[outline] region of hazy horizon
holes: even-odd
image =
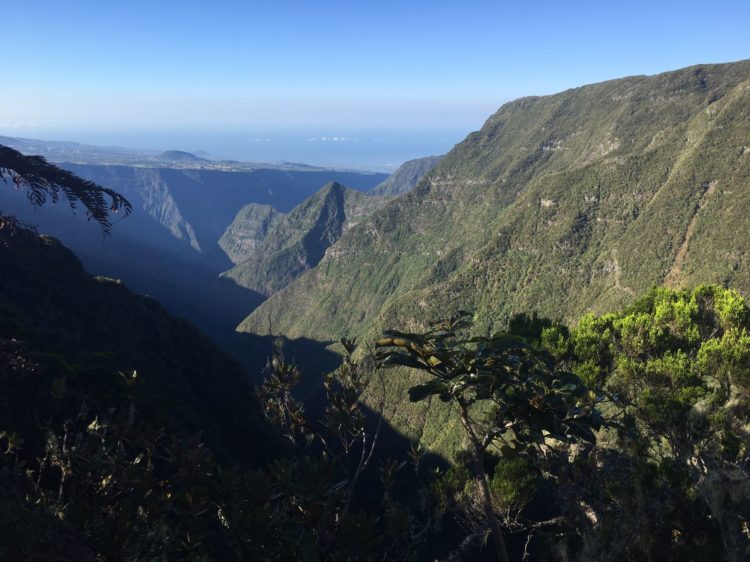
[[[389,169],[402,160],[448,151],[504,103],[521,96],[550,94],[577,86],[630,75],[653,74],[696,64],[732,61],[750,57],[750,39],[745,28],[750,15],[750,4],[719,0],[709,9],[698,1],[650,3],[641,0],[625,4],[593,4],[586,1],[514,3],[468,0],[460,5],[446,0],[362,3],[327,0],[316,4],[289,0],[246,2],[223,0],[210,4],[188,0],[178,4],[135,0],[125,3],[32,0],[3,7],[6,85],[0,92],[0,135],[160,149],[204,150],[221,157],[255,160],[298,160],[312,164]],[[308,141],[304,137],[344,141]]]
[[[289,162],[325,167],[344,168],[368,171],[391,172],[407,160],[445,154],[471,131],[380,131],[376,130],[292,131],[287,130],[265,131],[168,131],[76,131],[28,129],[0,130],[0,136],[54,142],[70,142],[94,146],[153,151],[181,150],[216,160],[231,160],[274,163]]]

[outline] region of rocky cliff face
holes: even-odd
[[[258,247],[268,235],[270,231],[284,215],[269,205],[249,204],[242,208],[219,240],[219,245],[234,264],[239,264],[255,254]]]
[[[82,177],[110,187],[128,197],[137,209],[155,222],[154,227],[165,229],[175,238],[199,253],[205,254],[216,250],[220,238],[242,207],[252,203],[271,206],[279,212],[287,212],[304,199],[317,191],[322,184],[339,178],[351,180],[354,185],[367,187],[377,182],[383,175],[323,170],[310,171],[263,169],[228,171],[195,167],[161,167],[64,164],[67,168]],[[145,240],[150,233],[143,233],[141,229],[129,229],[131,221],[127,221],[119,228]]]
[[[264,212],[256,208],[246,210],[253,218],[249,222],[244,219],[234,222],[225,235],[228,239],[249,223],[250,236],[243,238],[235,237],[236,244],[241,245],[248,251],[246,259],[222,275],[233,280],[239,285],[268,296],[287,285],[308,269],[318,264],[330,246],[336,242],[342,235],[385,203],[385,198],[369,196],[334,182],[325,186],[317,193],[304,201],[287,214],[276,219],[263,238],[256,217]]]

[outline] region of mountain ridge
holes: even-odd
[[[415,324],[417,318],[449,313],[457,306],[475,309],[479,326],[486,330],[498,329],[512,312],[534,308],[546,314],[571,318],[589,307],[598,312],[625,304],[635,294],[663,280],[682,240],[697,199],[711,181],[745,185],[745,161],[722,161],[709,150],[730,133],[733,145],[722,149],[739,159],[745,131],[741,117],[748,112],[747,82],[750,78],[750,61],[720,65],[700,65],[651,77],[635,76],[577,88],[550,96],[522,98],[503,105],[481,128],[456,146],[416,189],[377,212],[336,243],[319,266],[270,299],[240,325],[239,330],[256,331],[256,318],[272,317],[282,332],[324,339],[360,333],[380,325]],[[684,282],[716,282],[719,273],[702,271],[700,275],[684,275]],[[741,287],[750,288],[744,269],[735,275]],[[696,250],[703,239],[695,233],[689,245]],[[708,155],[697,161],[691,158],[698,150]],[[648,268],[637,264],[646,252]],[[357,278],[366,282],[359,286],[348,280]],[[553,257],[547,266],[542,256]],[[596,251],[604,243],[607,251]]]
[[[404,162],[387,178],[380,184],[367,192],[371,195],[397,196],[407,192],[414,188],[422,177],[431,171],[440,161],[444,155],[439,156],[429,156]]]
[[[262,221],[260,229],[256,228],[250,241],[253,245],[245,259],[221,275],[233,280],[239,285],[265,295],[270,295],[287,285],[308,269],[318,264],[330,246],[346,232],[386,202],[387,198],[374,196],[350,189],[337,182],[330,182],[313,195],[306,199],[284,216],[275,215],[261,239],[259,231],[267,224]],[[256,212],[264,213],[264,209],[244,209],[239,214]],[[238,239],[235,244],[242,243]]]
[[[326,341],[355,336],[368,342],[378,337],[383,329],[423,332],[433,322],[464,310],[473,311],[473,330],[480,335],[506,330],[514,315],[534,313],[569,324],[587,312],[601,314],[627,306],[653,286],[669,283],[680,288],[715,282],[750,295],[750,234],[736,226],[746,223],[750,207],[750,61],[722,65],[702,65],[651,77],[632,77],[574,89],[547,97],[526,98],[505,104],[477,131],[458,144],[414,190],[392,201],[343,236],[320,263],[268,299],[238,325],[240,332],[261,333],[268,318],[280,333]],[[463,447],[449,427],[457,423],[448,410],[429,403],[411,404],[404,399],[410,386],[424,381],[412,373],[401,372],[390,379],[384,417],[400,431],[431,450],[449,454]]]

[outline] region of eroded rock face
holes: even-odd
[[[248,259],[255,254],[256,250],[273,228],[284,215],[269,205],[249,204],[241,209],[232,223],[223,234],[219,240],[219,245],[234,264],[239,264]]]
[[[241,286],[268,296],[289,284],[307,270],[317,265],[323,258],[329,248],[346,232],[385,204],[389,199],[384,197],[370,196],[333,182],[323,187],[319,192],[301,203],[286,215],[279,214],[273,217],[258,206],[242,209],[246,212],[243,219],[239,217],[222,238],[227,243],[224,251],[246,256],[235,267],[223,274]]]

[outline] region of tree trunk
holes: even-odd
[[[742,520],[740,516],[741,508],[740,504],[750,496],[750,487],[747,483],[747,474],[741,471],[731,472],[718,469],[711,470],[699,483],[698,488],[699,492],[711,511],[711,515],[719,526],[725,549],[724,555],[727,562],[740,562],[748,560],[750,553],[750,542],[742,531]]]
[[[493,538],[498,559],[499,562],[508,562],[509,560],[506,547],[499,522],[494,512],[492,505],[488,481],[484,466],[484,450],[470,423],[468,415],[465,405],[459,404],[460,418],[472,445],[471,454],[474,467],[474,475],[479,491],[480,500]]]

